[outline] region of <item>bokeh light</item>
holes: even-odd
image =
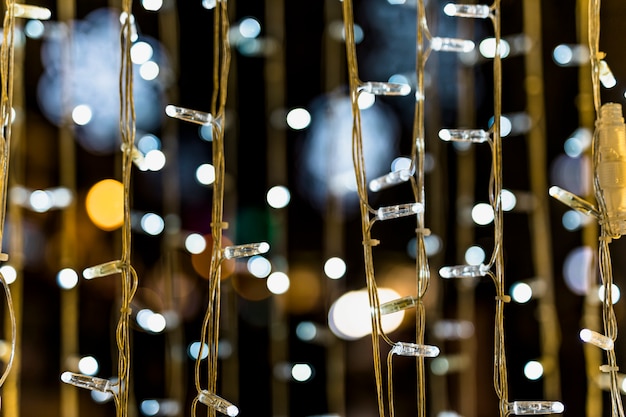
[[[491,205],[486,203],[477,203],[472,209],[471,213],[472,219],[476,224],[481,225],[487,225],[491,223],[494,219],[494,213],[493,209]]]
[[[524,367],[524,375],[530,380],[538,380],[543,376],[544,370],[543,366],[540,362],[536,361],[528,361]]]
[[[302,108],[294,108],[287,113],[286,120],[288,126],[292,129],[297,130],[301,130],[306,128],[310,125],[311,121],[311,115],[306,109]]]
[[[213,165],[207,163],[199,166],[196,171],[196,178],[199,183],[203,185],[208,185],[212,184],[215,180],[215,169]]]
[[[342,258],[336,257],[331,257],[325,262],[324,267],[324,271],[327,277],[331,279],[337,279],[341,278],[345,275],[347,267],[345,262]]]
[[[521,304],[526,303],[532,299],[533,293],[532,289],[530,285],[524,282],[517,282],[512,285],[510,289],[511,298],[516,302]]]
[[[17,272],[16,270],[13,266],[6,264],[1,267],[0,268],[0,272],[4,278],[7,284],[11,284],[15,282],[17,278]]]
[[[83,356],[78,362],[78,368],[81,373],[87,375],[94,375],[98,372],[99,368],[99,364],[97,360],[92,356]]]
[[[75,287],[78,283],[79,277],[76,271],[70,268],[64,268],[57,273],[57,284],[63,289],[71,289]]]
[[[271,207],[277,209],[286,207],[289,204],[291,196],[289,191],[287,187],[278,185],[269,189],[266,196],[266,200]]]
[[[611,286],[611,298],[612,304],[616,304],[620,299],[621,295],[621,291],[617,285],[613,283]],[[603,283],[598,289],[598,297],[601,302],[604,302],[605,296],[605,287]]]
[[[297,363],[292,366],[291,371],[291,375],[293,379],[299,382],[305,382],[311,379],[313,375],[313,368],[309,364],[301,363]]]
[[[92,186],[87,195],[85,204],[88,216],[93,223],[102,230],[109,231],[115,230],[123,224],[124,210],[123,198],[124,194],[124,188],[122,183],[113,179],[105,179]]]
[[[287,274],[283,272],[278,271],[272,273],[267,277],[267,281],[266,283],[269,291],[274,294],[283,294],[287,292],[290,286],[290,280]]]
[[[575,294],[580,295],[586,295],[589,290],[589,274],[592,273],[592,269],[594,264],[594,251],[589,246],[581,246],[583,247],[578,247],[569,252],[565,259],[563,266],[563,275],[566,286]]]

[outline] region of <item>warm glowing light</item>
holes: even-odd
[[[305,382],[311,379],[313,375],[313,368],[308,364],[300,363],[298,364],[294,364],[291,369],[291,374],[294,380],[301,382]]]
[[[614,304],[618,302],[621,296],[621,293],[619,287],[615,284],[611,284],[611,298],[612,304]],[[605,296],[605,287],[603,283],[598,289],[598,296],[601,302],[604,302]]]
[[[248,17],[241,20],[239,24],[239,31],[241,35],[245,38],[252,39],[256,38],[260,35],[261,29],[261,25],[256,19],[251,17]]]
[[[256,255],[249,258],[247,264],[248,271],[254,276],[258,278],[264,278],[268,276],[271,272],[271,265],[270,261],[266,258],[260,255]]]
[[[193,254],[200,254],[205,250],[206,246],[206,241],[204,237],[200,234],[196,233],[190,233],[185,239],[184,245],[187,251]]]
[[[510,290],[512,299],[516,302],[521,304],[526,303],[532,298],[533,292],[531,286],[528,284],[523,282],[519,282],[512,285]]]
[[[147,213],[141,217],[140,223],[142,230],[148,234],[153,235],[157,235],[161,233],[164,229],[165,223],[162,217],[156,214],[152,213]]]
[[[331,279],[338,279],[344,276],[346,272],[347,267],[345,261],[338,257],[331,257],[325,262],[324,267],[324,271],[327,277]]]
[[[484,250],[478,246],[472,246],[466,250],[465,255],[465,260],[467,264],[472,265],[478,265],[483,263],[485,259],[486,255]]]
[[[212,164],[203,164],[198,167],[196,171],[196,178],[199,183],[204,185],[208,185],[212,184],[215,180],[215,169]]]
[[[371,333],[371,309],[369,303],[369,298],[366,290],[360,290],[347,292],[336,300],[330,308],[328,316],[329,326],[332,332],[337,336],[345,340],[353,340],[358,339]],[[404,317],[404,310],[394,313],[385,315],[381,318],[383,329],[386,333],[390,333],[399,327]],[[395,290],[384,288],[378,288],[379,301],[382,303],[400,298],[400,296]]]
[[[268,190],[266,197],[268,204],[272,207],[277,209],[286,207],[289,204],[291,196],[289,190],[284,186],[277,186],[279,185],[273,187]]]
[[[88,105],[83,104],[75,106],[72,112],[72,120],[78,125],[82,126],[87,124],[91,121],[93,114],[91,109]]]
[[[538,380],[543,376],[544,370],[543,366],[540,362],[536,361],[528,361],[524,367],[524,375],[530,380]]]
[[[291,128],[295,130],[301,130],[307,128],[310,124],[312,119],[310,113],[306,109],[302,108],[294,108],[288,112],[286,119],[287,125]]]
[[[148,61],[140,65],[139,71],[140,77],[147,81],[155,80],[158,76],[160,71],[159,65],[156,62],[152,61]]]
[[[472,219],[476,224],[481,225],[487,225],[491,223],[494,219],[494,212],[492,206],[486,203],[478,203],[472,208],[471,215]]]
[[[81,373],[87,375],[94,375],[98,372],[99,368],[99,364],[97,360],[92,356],[84,356],[79,360],[78,364],[78,368]]]
[[[75,287],[78,283],[79,277],[76,271],[70,268],[65,268],[58,272],[57,277],[57,282],[60,287],[64,289],[71,289]]]
[[[93,223],[102,230],[109,231],[119,228],[123,223],[123,219],[124,215],[123,210],[123,183],[112,179],[106,179],[95,184],[89,191],[86,198],[86,208],[88,216]]]
[[[274,294],[283,294],[289,290],[290,284],[290,280],[287,274],[280,272],[273,272],[268,276],[266,284],[269,291]]]
[[[163,0],[142,0],[142,6],[143,6],[145,10],[152,11],[156,11],[160,10],[163,4]]]
[[[131,59],[134,64],[140,65],[146,62],[152,58],[154,52],[152,47],[148,42],[138,41],[132,45],[131,50]]]

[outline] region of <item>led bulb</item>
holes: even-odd
[[[83,277],[86,279],[90,279],[102,277],[119,273],[121,273],[122,269],[122,261],[116,260],[112,261],[87,268],[83,270]]]
[[[443,52],[469,52],[473,50],[475,46],[474,42],[470,40],[460,39],[456,38],[438,37],[432,37],[430,47],[431,45],[432,50]]]
[[[602,84],[605,88],[611,88],[615,86],[617,82],[613,74],[606,61],[602,60],[599,63],[599,79]]]
[[[29,5],[23,4],[14,4],[13,7],[15,17],[27,19],[46,20],[50,19],[51,15],[51,11],[47,8]]]
[[[199,391],[198,398],[197,396],[198,401],[214,409],[219,412],[231,417],[237,416],[239,413],[239,409],[234,405],[228,401],[222,398],[217,395],[206,390]]]
[[[365,82],[358,87],[359,92],[364,92],[376,95],[391,96],[407,96],[411,91],[411,87],[406,84],[383,82]]]
[[[598,219],[600,218],[600,214],[598,210],[592,204],[572,193],[557,186],[552,186],[549,190],[549,194],[554,198],[573,209],[586,215],[591,215]]]
[[[377,178],[370,181],[369,185],[369,189],[374,192],[376,192],[407,181],[411,178],[412,174],[410,170],[406,169],[400,169],[400,170],[391,172],[383,176]]]
[[[511,414],[518,415],[533,415],[548,414],[563,413],[564,409],[564,405],[560,402],[556,401],[515,401],[509,404],[509,410]]]
[[[604,335],[592,330],[588,329],[582,329],[579,334],[582,341],[588,343],[592,344],[604,350],[608,351],[614,349],[614,340]]]
[[[224,247],[223,253],[225,258],[228,259],[248,257],[256,255],[263,254],[269,251],[270,245],[266,242],[261,242],[257,243],[253,243],[231,246]]]
[[[202,125],[212,124],[216,121],[210,113],[203,112],[172,105],[168,105],[165,110],[166,114],[170,117]]]
[[[489,17],[490,13],[490,7],[486,5],[480,5],[460,4],[448,3],[443,10],[446,15],[451,16],[457,17],[476,18],[481,18],[483,19]]]
[[[396,205],[394,206],[382,207],[377,210],[376,218],[381,221],[414,215],[423,212],[423,205],[420,203],[408,203],[406,204]]]
[[[416,298],[412,296],[408,296],[398,299],[394,300],[380,304],[379,309],[381,315],[391,314],[397,312],[411,308],[415,306],[417,302]]]
[[[468,142],[473,143],[483,143],[489,141],[490,137],[490,133],[481,129],[441,129],[439,132],[439,138],[446,141]]]
[[[68,384],[73,385],[77,387],[105,393],[111,393],[116,394],[117,390],[117,386],[106,379],[66,371],[61,374],[61,381]]]
[[[463,278],[482,277],[486,275],[489,270],[487,266],[481,263],[477,265],[462,265],[450,266],[442,267],[439,271],[440,276],[443,278]]]
[[[435,346],[418,344],[407,342],[396,342],[391,351],[394,354],[402,356],[425,357],[434,357],[438,356],[440,352],[439,348]]]

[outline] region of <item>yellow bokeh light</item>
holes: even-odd
[[[111,231],[120,227],[123,223],[123,184],[116,180],[110,179],[106,179],[95,184],[89,191],[86,198],[86,207],[87,213],[91,221],[99,228],[106,231]]]

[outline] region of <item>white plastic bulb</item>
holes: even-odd
[[[265,253],[269,251],[270,245],[266,242],[261,242],[257,243],[253,243],[231,246],[224,247],[224,257],[228,259],[248,257]]]
[[[440,37],[433,37],[431,40],[431,48],[436,51],[447,52],[469,52],[473,50],[475,46],[474,42],[470,40],[454,38]]]
[[[358,89],[360,92],[364,92],[376,95],[391,96],[407,96],[411,91],[411,87],[406,84],[383,82],[366,82],[361,84]]]
[[[472,18],[481,18],[483,19],[489,17],[490,13],[490,7],[486,5],[460,4],[448,3],[443,10],[446,15],[450,16]]]
[[[423,212],[423,205],[420,203],[408,203],[406,204],[396,205],[394,206],[382,207],[377,210],[376,218],[381,221],[414,215]]]
[[[515,401],[509,404],[509,410],[511,414],[518,415],[533,415],[550,414],[563,413],[564,409],[564,405],[560,402],[556,401]]]
[[[198,395],[198,401],[212,408],[221,413],[231,417],[237,416],[239,413],[239,409],[234,405],[228,401],[222,398],[217,395],[206,390],[202,390]]]
[[[462,265],[450,266],[442,267],[439,271],[440,276],[443,278],[463,278],[482,277],[486,275],[489,270],[487,266],[483,264],[477,265]]]
[[[411,308],[415,306],[417,302],[416,298],[412,296],[408,296],[398,299],[394,300],[380,304],[379,309],[381,315],[391,314],[397,312]]]
[[[374,192],[377,192],[382,190],[407,181],[409,180],[412,174],[410,170],[406,169],[402,169],[400,170],[391,172],[383,176],[374,179],[370,181],[369,185],[369,189]]]
[[[170,117],[175,118],[194,123],[202,125],[212,124],[215,120],[210,113],[203,112],[182,107],[172,105],[168,105],[165,110],[166,114]]]
[[[472,143],[482,143],[487,142],[490,138],[490,132],[480,129],[441,129],[439,132],[439,138],[445,141],[469,142]]]
[[[116,260],[112,261],[87,268],[83,271],[83,275],[85,279],[90,279],[102,277],[115,274],[117,273],[121,273],[122,269],[122,261]]]
[[[588,329],[582,329],[579,334],[580,337],[583,342],[592,344],[604,350],[608,351],[614,349],[614,341],[610,338],[604,335],[592,330]]]

